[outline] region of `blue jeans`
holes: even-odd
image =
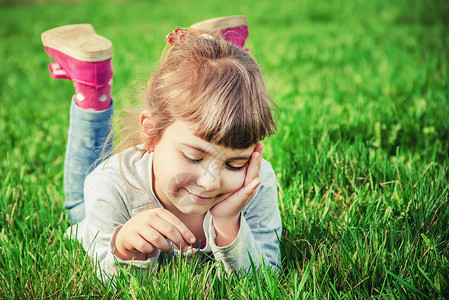
[[[70,114],[70,124],[66,152],[64,170],[64,182],[65,206],[68,211],[69,220],[75,223],[78,223],[85,218],[85,209],[83,191],[85,177],[112,152],[113,147],[112,138],[107,138],[111,130],[111,121],[113,114],[113,105],[108,109],[104,111],[98,112],[84,110],[78,107],[72,99]]]

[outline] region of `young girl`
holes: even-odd
[[[113,109],[110,94],[112,82],[112,45],[109,40],[95,34],[92,26],[87,24],[63,26],[43,33],[42,38],[46,51],[56,61],[49,66],[53,78],[67,78],[73,81],[76,92],[72,102],[70,125],[65,164],[65,193],[69,219],[76,223],[77,237],[92,256],[98,259],[103,270],[112,275],[116,273],[116,263],[146,269],[156,265],[161,251],[174,254],[199,252],[212,254],[216,260],[223,262],[226,271],[250,269],[250,257],[256,263],[278,267],[280,263],[279,238],[282,230],[277,200],[276,179],[271,165],[262,159],[263,145],[259,142],[273,133],[275,127],[270,109],[271,100],[266,90],[259,67],[255,61],[242,47],[248,34],[245,17],[238,16],[209,20],[196,24],[192,28],[175,30],[167,36],[170,48],[160,65],[148,82],[145,99],[140,115],[134,118],[135,124],[124,124],[139,139],[125,138],[127,149],[107,158],[87,176],[103,152],[112,151],[112,143],[108,137]]]

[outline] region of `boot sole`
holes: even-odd
[[[240,15],[235,16],[221,17],[217,18],[209,19],[196,23],[190,26],[190,27],[194,29],[207,31],[211,32],[218,31],[238,27],[245,26],[249,26],[245,17]]]
[[[80,61],[91,62],[97,62],[106,60],[112,57],[112,43],[108,39],[96,34],[92,25],[88,24],[77,24],[73,25],[68,25],[54,28],[44,32],[41,35],[42,42],[45,47],[54,49]]]

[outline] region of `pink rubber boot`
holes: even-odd
[[[218,18],[208,19],[192,25],[190,27],[198,30],[202,30],[212,32],[220,32],[225,40],[231,43],[240,48],[244,48],[243,47],[249,34],[247,21],[245,17],[237,15],[237,16],[222,17]]]
[[[75,98],[75,103],[80,107],[84,109],[92,109],[98,111],[104,110],[110,107],[112,101],[110,94],[112,83],[112,77],[113,73],[111,65],[112,51],[112,43],[107,39],[96,34],[93,28],[90,24],[79,24],[75,25],[69,25],[55,28],[42,33],[42,41],[46,51],[55,61],[49,65],[52,78],[64,78],[73,81],[76,93]]]

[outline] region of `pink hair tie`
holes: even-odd
[[[179,27],[168,34],[165,39],[166,39],[168,43],[174,46],[180,44],[181,44],[185,41],[186,37],[186,35],[182,33],[182,31]]]
[[[174,46],[181,44],[186,40],[187,36],[187,34],[183,33],[183,29],[177,28],[168,34],[165,38],[168,43]],[[208,39],[213,39],[215,38],[211,35],[206,33],[204,34],[202,34],[198,37]]]

